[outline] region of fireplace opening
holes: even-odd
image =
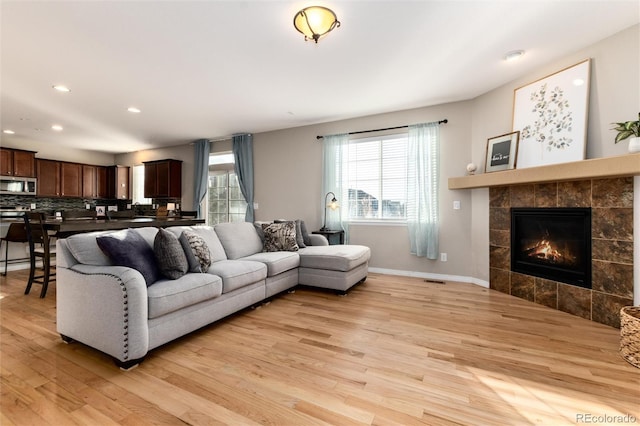
[[[511,208],[511,271],[579,286],[591,289],[591,208]]]

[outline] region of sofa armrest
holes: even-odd
[[[57,329],[60,334],[83,343],[108,354],[124,363],[142,358],[147,354],[149,348],[147,289],[143,276],[137,271],[131,268],[116,266],[96,266],[77,264],[70,268],[62,267],[57,268],[56,292],[57,306]]]
[[[329,245],[328,240],[324,235],[318,234],[309,234],[310,241],[312,246],[325,246]]]

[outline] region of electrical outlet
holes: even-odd
[[[460,210],[461,208],[461,202],[459,200],[455,200],[454,202],[453,200],[453,209],[456,210]]]
[[[259,204],[256,202],[253,203],[254,210],[258,210],[259,208]]]
[[[34,210],[36,209],[36,203],[31,203],[30,206],[31,209]]]
[[[441,252],[440,257],[441,262],[447,262],[447,253],[442,253]]]

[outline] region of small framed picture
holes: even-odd
[[[96,216],[100,217],[101,216],[105,216],[105,206],[96,206]]]
[[[509,133],[494,137],[488,139],[485,167],[485,172],[491,172],[515,169],[520,131],[517,131]]]

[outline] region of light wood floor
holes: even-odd
[[[640,423],[640,370],[626,363],[618,354],[619,330],[476,286],[458,283],[434,284],[418,279],[371,274],[368,280],[344,297],[325,292],[303,289],[279,297],[256,310],[247,310],[151,352],[144,363],[128,373],[118,370],[109,357],[81,344],[64,345],[55,330],[55,283],[44,300],[38,298],[39,286],[28,296],[22,295],[27,273],[19,270],[0,280],[1,336],[1,425],[145,425],[149,424],[178,425],[258,424],[279,425],[440,425],[457,424],[472,425],[585,424],[590,416],[633,416]]]

